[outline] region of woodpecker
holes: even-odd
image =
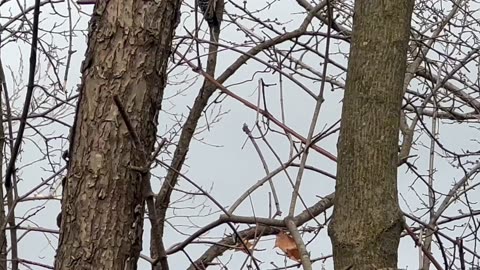
[[[204,16],[205,21],[208,23],[209,27],[216,29],[219,29],[223,18],[224,6],[224,0],[196,0],[199,8],[202,13]]]

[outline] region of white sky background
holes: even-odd
[[[191,145],[184,172],[198,184],[211,191],[211,195],[225,206],[229,206],[250,186],[266,175],[257,154],[241,129],[245,122],[253,129],[257,114],[228,96],[221,104],[211,107],[214,112],[220,110],[227,113],[207,131],[198,135]],[[256,72],[266,67],[252,60],[224,84],[228,89],[257,104],[259,78],[268,84],[277,84],[265,89],[269,111],[280,120],[278,74]],[[4,45],[0,52],[4,67],[9,67],[12,71],[6,70],[9,90],[20,93],[14,104],[17,113],[21,107],[28,74],[28,63],[30,50],[28,44],[18,42]],[[287,79],[283,77],[283,86],[287,125],[306,137],[315,101]],[[165,96],[174,96],[164,102],[163,108],[169,115],[163,114],[159,122],[160,131],[168,130],[174,123],[172,113],[186,116],[199,87],[200,77],[193,87],[185,89],[188,84],[168,85]],[[19,243],[19,257],[52,265],[58,241],[55,236],[30,231]],[[479,137],[478,123],[458,125],[449,123],[440,125],[440,139],[444,145],[455,151],[467,150],[478,151],[480,146],[474,139]],[[58,200],[46,202],[37,200],[20,204],[15,211],[18,218],[28,216],[37,210],[33,207],[45,207],[22,225],[56,229],[55,219],[60,209]],[[415,214],[426,213],[417,196],[422,196],[426,200],[427,187],[412,174],[405,174],[406,166],[399,168],[399,189],[404,200],[400,198],[402,210],[410,212],[405,202],[414,210],[423,209]],[[282,0],[255,14],[262,18],[287,23],[287,31],[298,27],[304,17],[302,10],[294,0]],[[309,207],[318,200],[317,196],[326,196],[334,190],[334,181],[316,173],[305,171],[300,194]],[[76,85],[79,81],[81,63],[86,48],[85,37],[80,31],[87,29],[88,16],[83,15],[76,25],[77,35],[73,40],[73,49],[77,51],[73,56],[67,87],[68,95],[76,93]],[[327,83],[324,101],[315,133],[340,119],[342,90],[331,91]],[[171,215],[168,221],[183,233],[191,233],[198,229],[181,225],[191,226],[191,222],[200,227],[216,219],[219,213],[204,217],[195,217],[200,208],[175,210],[176,217]],[[269,188],[267,183],[251,196],[251,204],[247,201],[236,211],[236,215],[267,217],[269,212],[268,197]],[[436,160],[435,187],[444,193],[448,192],[452,184],[463,176],[463,170],[454,167],[437,155]],[[24,193],[50,175],[48,161],[42,160],[21,170],[20,194]],[[262,269],[272,269],[271,261],[282,267],[284,259],[273,250],[274,237],[266,237],[257,248],[264,251],[255,252],[263,262]],[[404,237],[400,246],[399,268],[414,269],[418,267],[418,252],[410,238]],[[292,188],[283,173],[273,179],[279,197],[284,217],[288,210]],[[39,143],[44,150],[43,140],[37,135],[26,141],[19,165],[27,164],[44,156],[34,144]],[[412,154],[416,154],[420,157],[415,164],[423,174],[427,174],[429,137],[422,133]],[[330,242],[325,228],[308,247],[312,258],[331,254]],[[45,133],[61,135],[65,138],[50,141],[50,149],[66,148],[67,127],[57,124],[40,129]],[[49,6],[45,4],[42,8],[42,29],[49,29],[56,23],[63,23],[62,30],[69,30],[65,19],[53,14]],[[284,162],[288,159],[289,149],[288,141],[282,136],[269,132],[268,139]],[[335,174],[335,163],[311,150],[307,164]],[[246,38],[235,26],[224,23],[225,28],[221,35],[222,40],[241,42]],[[232,52],[222,52],[218,58],[217,76],[240,55]],[[239,269],[246,257],[243,253],[229,251],[221,258],[224,263],[234,254],[228,269]],[[190,264],[182,252],[169,257],[171,269],[184,269]],[[168,248],[187,237],[169,227],[166,233],[165,243]],[[5,23],[5,17],[18,13],[18,6],[14,0],[0,8],[1,24]],[[316,144],[336,154],[337,136],[332,136]],[[195,261],[208,247],[204,245],[192,244],[186,250]],[[184,7],[182,17],[185,26],[190,32],[194,30],[193,18],[188,7]],[[307,55],[301,59],[321,72],[322,58]],[[58,35],[51,36],[43,32],[43,39],[53,39],[58,48],[67,47],[68,41]],[[263,143],[258,141],[268,159],[270,171],[276,169],[279,165]],[[175,204],[179,208],[190,207],[201,204],[206,198],[199,196],[193,202],[189,200]],[[349,52],[345,42],[332,41],[331,52]],[[314,93],[318,93],[321,83],[297,77]],[[144,254],[149,255],[149,223],[146,219],[144,234]],[[42,55],[39,59],[41,69],[39,75],[44,76],[46,69],[51,77],[53,72]],[[265,1],[250,1],[246,2],[248,10],[255,10],[265,6]],[[225,226],[213,231],[209,236],[219,237],[231,231]],[[452,206],[447,212],[452,215],[458,214],[458,209],[467,209],[460,203]],[[66,16],[67,3],[57,3],[54,9]],[[181,180],[178,188],[189,191],[196,191],[185,181]],[[462,236],[463,227],[447,233],[453,238]],[[61,163],[61,151],[49,153],[54,161]],[[265,37],[264,32],[273,37],[272,33],[257,26],[254,32]],[[337,54],[332,57],[346,67],[346,58]],[[470,199],[478,202],[479,194],[478,189],[471,192]],[[176,74],[182,70],[191,78],[194,74],[183,65]],[[227,3],[226,9],[231,13],[242,14]],[[184,79],[181,74],[169,79],[172,83]],[[277,47],[288,50],[293,43],[288,42]],[[329,73],[339,74],[339,70],[329,65]],[[79,14],[73,7],[72,12],[75,24]],[[81,10],[90,15],[92,8],[83,6]],[[250,27],[255,26],[247,20],[240,20],[242,24]],[[325,50],[323,40],[317,48],[323,54]],[[149,265],[141,261],[139,269],[149,269]],[[49,78],[39,78],[43,85],[48,85]],[[164,177],[164,170],[156,169],[157,176]],[[39,195],[48,195],[50,190],[47,186]],[[333,269],[331,261],[327,261],[324,269]],[[20,4],[29,7],[35,2],[31,0]],[[160,182],[153,178],[152,183],[158,190]],[[218,210],[212,203],[206,202],[213,212]],[[305,234],[304,241],[309,241],[314,234]],[[294,180],[296,172],[293,168],[288,171]],[[300,202],[297,206],[297,213],[304,210]],[[424,91],[412,84],[410,90]],[[63,120],[71,124],[71,114]],[[59,73],[63,79],[64,67],[60,67]],[[184,31],[177,29],[177,35],[185,35]],[[60,50],[61,56],[66,56],[67,50]],[[57,90],[56,95],[61,98],[66,97]],[[432,122],[428,119],[424,122],[429,128]],[[315,269],[321,269],[321,263],[315,263]],[[449,12],[447,1],[441,3]],[[178,90],[185,90],[181,95],[174,95]],[[317,220],[324,222],[325,218],[322,214]],[[22,83],[15,86],[14,77]],[[204,117],[198,126],[205,126]],[[283,31],[282,27],[274,24],[277,30]],[[26,134],[33,135],[33,131],[29,129]],[[267,59],[264,54],[259,54],[263,60]],[[2,39],[10,34],[3,32]],[[182,195],[177,192],[174,197],[178,198]],[[208,214],[208,207],[201,214]],[[206,240],[217,241],[218,237]],[[435,257],[441,262],[438,252]],[[337,80],[344,81],[344,75]],[[288,259],[286,265],[293,264]],[[252,81],[237,85],[246,80]],[[237,5],[244,2],[236,0]],[[474,243],[465,243],[472,247]],[[272,124],[272,128],[280,130]],[[191,5],[193,1],[186,1]],[[426,215],[423,220],[428,221]]]

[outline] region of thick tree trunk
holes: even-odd
[[[345,94],[343,102],[342,120],[338,150],[338,160],[336,192],[332,222],[329,227],[329,234],[332,240],[335,270],[352,269],[359,270],[386,269],[397,269],[397,252],[402,225],[402,217],[398,204],[396,176],[397,177],[399,120],[401,106],[403,81],[406,68],[406,55],[414,0],[356,0],[352,41],[349,60]]]
[[[154,146],[156,130],[156,116],[161,104],[166,79],[165,75],[176,19],[179,14],[180,0],[141,1],[129,0],[98,0],[90,24],[89,43],[82,69],[83,78],[75,123],[72,134],[68,177],[65,183],[62,211],[61,231],[55,269],[113,269],[117,270],[136,269],[137,262],[142,245],[144,197],[143,191],[144,183],[149,180],[147,174],[142,174],[132,169],[134,167],[144,167],[148,165],[146,160]],[[114,102],[114,96],[118,96],[143,147],[135,147],[130,133]]]

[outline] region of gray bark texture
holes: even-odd
[[[403,218],[398,204],[397,185],[398,142],[403,80],[405,75],[411,16],[414,0],[356,0],[354,10],[353,33],[349,60],[345,94],[343,104],[341,128],[338,146],[338,160],[336,190],[333,215],[329,228],[329,234],[332,242],[335,270],[351,269],[357,270],[388,269],[397,269],[397,253]]]

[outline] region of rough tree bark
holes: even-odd
[[[68,177],[65,182],[62,209],[61,231],[55,265],[55,269],[136,269],[142,242],[144,203],[143,184],[149,180],[148,174],[137,172],[134,167],[145,167],[147,158],[153,150],[155,140],[157,116],[161,104],[166,78],[166,71],[176,19],[179,14],[181,0],[140,1],[130,0],[97,0],[90,24],[88,47],[82,69],[82,82],[75,123],[72,129]],[[114,102],[114,96],[118,97],[128,115],[130,122],[143,147],[135,147],[130,133]]]
[[[398,205],[397,184],[398,140],[403,81],[406,68],[406,56],[409,37],[410,23],[414,0],[356,0],[354,9],[353,34],[349,60],[345,94],[343,102],[342,119],[338,151],[338,160],[336,192],[332,222],[328,228],[332,243],[335,269],[341,270],[348,269],[397,269],[397,253],[403,218]]]

